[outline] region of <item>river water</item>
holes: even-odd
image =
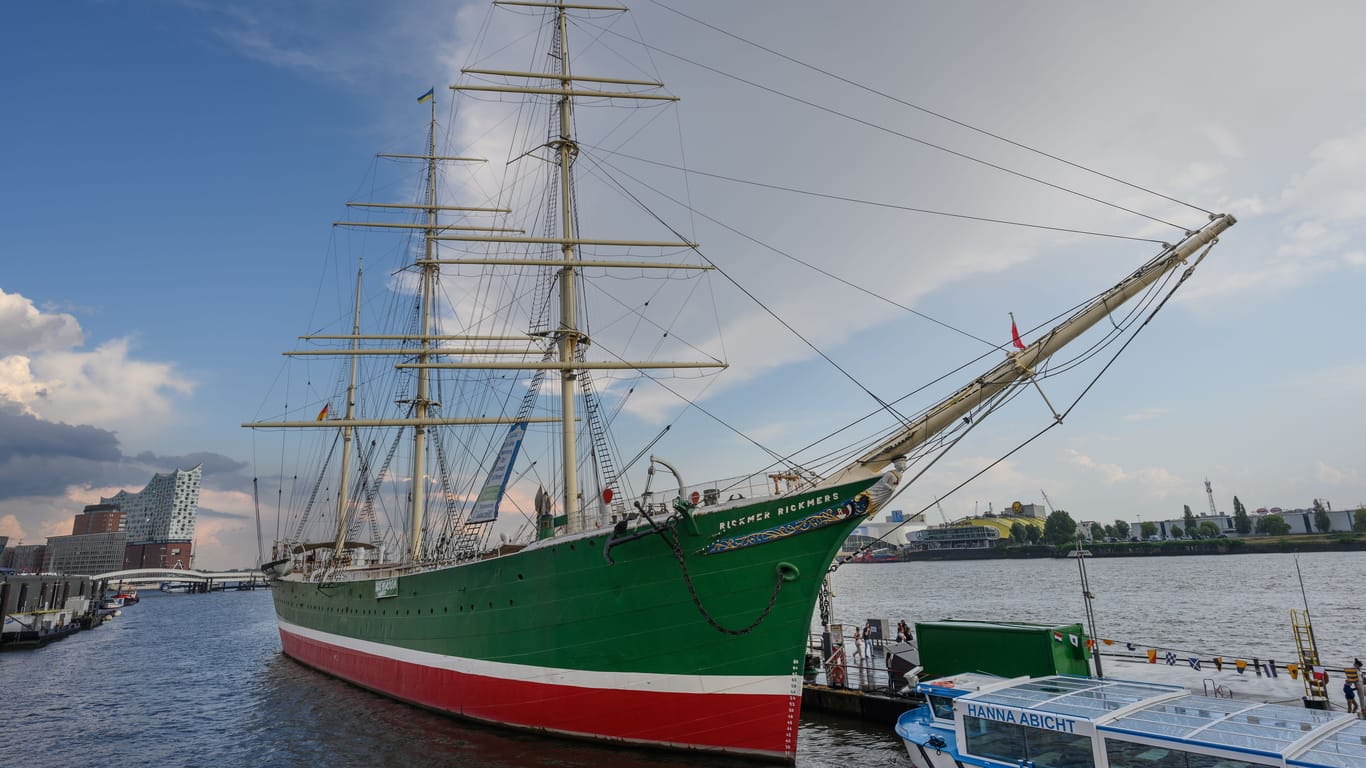
[[[239,768],[310,766],[468,766],[472,768],[739,765],[730,761],[613,749],[471,725],[396,703],[309,671],[281,655],[268,590],[197,595],[149,593],[110,623],[37,650],[0,654],[4,764],[24,768],[77,765]],[[1095,602],[1098,636],[1225,656],[1295,657],[1288,610],[1303,607],[1295,560],[1290,554],[1088,560],[1087,567]],[[950,618],[1072,623],[1084,618],[1076,565],[1073,560],[997,560],[938,563],[849,564],[834,574],[835,620],[852,623],[875,617],[912,622]],[[1324,662],[1339,666],[1362,654],[1361,601],[1354,588],[1366,559],[1361,553],[1322,553],[1298,557]],[[909,764],[890,727],[805,712],[802,723],[797,766],[905,766]]]

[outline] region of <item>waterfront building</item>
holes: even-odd
[[[1001,537],[1001,531],[994,525],[954,525],[940,528],[929,528],[915,532],[912,536],[912,544],[925,549],[948,549],[991,548]]]
[[[123,569],[150,568],[173,568],[190,569],[193,552],[193,543],[189,540],[130,543],[124,548]]]
[[[885,521],[869,520],[861,525],[854,529],[851,539],[860,536],[884,541],[891,545],[903,544],[911,541],[911,534],[916,530],[924,527],[923,513],[908,516],[901,510],[892,510]]]
[[[99,533],[118,532],[124,530],[125,513],[115,504],[101,503],[86,506],[82,512],[73,519],[72,535]]]
[[[1003,517],[1019,517],[1045,520],[1049,514],[1046,508],[1042,505],[1031,503],[1026,504],[1016,500],[1006,507],[1007,511],[997,514]],[[992,513],[989,511],[986,517],[992,517]]]
[[[1253,526],[1251,536],[1257,535],[1256,527],[1260,519],[1268,515],[1278,515],[1288,524],[1290,535],[1321,533],[1315,525],[1315,512],[1312,508],[1283,510],[1278,507],[1270,510],[1263,507],[1248,515]],[[1213,515],[1201,514],[1196,516],[1197,525],[1207,521],[1215,524],[1221,535],[1232,538],[1239,536],[1233,516],[1224,514]],[[1351,532],[1353,528],[1353,510],[1328,510],[1330,525],[1328,532]],[[1181,529],[1183,538],[1191,538],[1191,532],[1186,531],[1186,522],[1183,516],[1154,522],[1158,527],[1158,536],[1163,539],[1175,538],[1173,528]],[[1133,524],[1133,536],[1139,536],[1139,524]]]
[[[5,550],[0,560],[0,567],[11,569],[15,572],[21,574],[34,574],[41,573],[46,552],[46,545],[24,545],[20,544]]]
[[[1315,509],[1291,509],[1277,512],[1290,527],[1290,534],[1321,533],[1315,525]],[[1351,532],[1353,528],[1353,510],[1327,510],[1330,526],[1328,532]],[[1254,515],[1253,520],[1255,526],[1257,519]]]
[[[95,575],[118,570],[123,566],[125,559],[126,535],[121,531],[112,531],[48,537],[43,572],[70,575]]]
[[[177,469],[167,474],[156,474],[142,491],[133,494],[122,490],[110,498],[101,498],[100,505],[112,506],[122,511],[124,528],[129,544],[153,542],[188,541],[193,538],[202,472],[202,464],[187,470]]]

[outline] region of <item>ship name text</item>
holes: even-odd
[[[970,716],[1002,722],[1067,733],[1076,733],[1076,722],[1072,719],[1055,715],[1019,710],[996,706],[988,706],[967,702],[966,707],[966,714]]]
[[[717,530],[718,533],[740,526],[755,522],[769,519],[774,516],[781,516],[827,504],[837,501],[839,497],[834,492],[813,496],[793,502],[780,505],[773,509],[737,517],[720,523]]]

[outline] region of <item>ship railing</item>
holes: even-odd
[[[871,641],[871,655],[864,649],[856,649],[852,638],[846,638],[833,651],[829,657],[824,656],[822,637],[819,633],[812,633],[809,637],[805,682],[810,684],[896,696],[908,695],[908,684],[904,677],[893,671],[887,664],[887,643],[880,640]]]
[[[679,490],[678,494],[683,498],[692,500],[701,507],[712,506],[742,499],[760,498],[797,493],[812,489],[821,479],[813,475],[781,474],[756,474],[713,480],[695,484],[689,484]],[[666,488],[653,494],[652,504],[664,503],[673,498],[674,490]]]

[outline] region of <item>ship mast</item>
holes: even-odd
[[[1237,222],[1230,214],[1211,216],[1211,221],[1199,230],[1189,233],[1177,245],[1168,247],[1163,252],[1024,349],[1008,353],[1006,360],[929,409],[924,414],[828,478],[822,485],[827,486],[875,476],[894,459],[901,457],[968,414],[976,407],[1032,375],[1036,366],[1116,310],[1125,302],[1186,261],[1200,248],[1214,242],[1218,235]]]
[[[581,530],[582,518],[578,487],[575,412],[575,387],[576,373],[573,367],[579,338],[575,300],[575,267],[576,253],[573,209],[572,162],[579,149],[571,137],[571,121],[572,113],[570,66],[567,45],[567,17],[564,7],[559,7],[556,14],[560,84],[561,94],[557,103],[560,131],[558,138],[550,142],[550,148],[557,152],[560,183],[561,231],[565,239],[561,246],[563,262],[559,277],[560,319],[557,337],[561,369],[561,410],[563,503],[566,514],[566,527],[569,534]]]
[[[431,109],[427,153],[426,228],[424,234],[424,262],[421,268],[419,339],[420,349],[416,359],[420,363],[427,363],[431,349],[430,328],[432,309],[432,293],[438,266],[432,263],[437,220],[436,177],[436,121],[435,117],[436,99],[430,100]],[[429,417],[429,369],[420,366],[417,370],[417,388],[414,402],[414,416],[418,421],[413,433],[409,561],[419,561],[422,543],[425,509],[425,466],[426,426],[423,422]]]
[[[349,472],[351,449],[354,427],[349,424],[354,418],[357,366],[360,329],[359,320],[363,267],[357,270],[352,337],[352,355],[350,359],[349,382],[346,395],[345,421],[348,425],[342,427],[343,445],[338,498],[338,526],[334,557],[339,557],[344,549],[347,527],[347,511],[349,507]]]
[[[568,532],[583,530],[584,522],[577,468],[575,385],[591,370],[722,369],[727,365],[716,359],[688,361],[634,360],[591,361],[582,359],[582,351],[590,342],[579,321],[576,298],[580,268],[671,270],[711,270],[713,265],[624,258],[579,258],[579,247],[620,248],[697,249],[694,242],[582,238],[577,231],[573,171],[580,148],[573,135],[573,100],[577,98],[676,101],[678,97],[656,92],[663,83],[571,74],[566,43],[569,10],[626,11],[621,7],[521,0],[500,0],[494,3],[553,10],[555,73],[464,68],[462,74],[547,82],[543,85],[456,84],[451,90],[547,96],[555,99],[557,129],[542,147],[552,152],[560,217],[546,237],[527,236],[521,229],[446,224],[438,218],[445,212],[511,213],[506,209],[438,205],[436,186],[438,161],[484,161],[480,159],[437,156],[435,103],[433,99],[426,154],[380,153],[380,157],[424,160],[427,175],[426,200],[416,203],[346,203],[354,207],[421,211],[426,215],[411,223],[347,221],[334,222],[334,226],[420,231],[424,239],[423,255],[412,264],[421,269],[418,330],[404,334],[362,334],[356,325],[350,335],[314,335],[299,337],[309,341],[350,340],[348,349],[301,350],[285,352],[287,356],[346,355],[353,357],[352,388],[355,380],[354,358],[361,355],[399,357],[394,369],[417,369],[415,390],[407,417],[357,418],[350,406],[355,394],[349,389],[346,417],[321,423],[312,420],[244,423],[246,428],[342,428],[348,438],[354,426],[413,427],[408,561],[421,560],[425,525],[427,431],[430,427],[557,423],[561,431],[563,502]],[[558,270],[560,318],[550,336],[557,348],[553,359],[507,362],[473,359],[442,361],[445,356],[527,355],[527,344],[545,336],[530,332],[519,335],[446,335],[433,332],[436,322],[436,285],[442,265],[497,267],[543,267]],[[499,371],[528,370],[560,371],[561,406],[559,415],[545,417],[434,416],[440,406],[431,400],[431,372],[435,369]],[[467,248],[513,245],[559,247],[559,259],[495,253],[480,257],[441,258],[437,241],[464,242]],[[521,347],[449,347],[440,342],[522,342]],[[371,348],[358,346],[361,340],[416,343],[416,347]],[[345,521],[338,520],[338,547],[344,545]],[[622,90],[605,90],[606,85],[627,86]]]
[[[590,342],[579,326],[576,293],[579,268],[712,269],[711,265],[606,259],[586,261],[578,257],[578,246],[625,247],[697,248],[695,243],[589,239],[580,238],[576,230],[573,166],[580,149],[573,135],[573,99],[581,97],[641,100],[676,101],[675,96],[637,91],[610,91],[581,87],[579,83],[661,88],[663,83],[576,75],[571,72],[567,40],[569,10],[626,11],[624,7],[518,0],[495,0],[495,5],[541,8],[554,11],[555,47],[551,55],[558,63],[558,73],[523,72],[466,68],[461,73],[533,80],[551,80],[552,84],[544,87],[511,85],[452,85],[452,90],[551,96],[555,98],[559,133],[544,144],[553,153],[558,172],[560,220],[556,237],[510,237],[440,234],[432,239],[469,242],[559,245],[560,259],[428,259],[432,264],[539,265],[558,268],[560,321],[552,334],[559,350],[554,361],[517,363],[406,363],[398,367],[469,368],[504,370],[559,370],[561,403],[559,418],[562,460],[562,501],[567,533],[578,532],[584,528],[583,509],[577,471],[576,386],[578,378],[591,370],[629,370],[727,367],[719,361],[579,361],[579,350]]]

